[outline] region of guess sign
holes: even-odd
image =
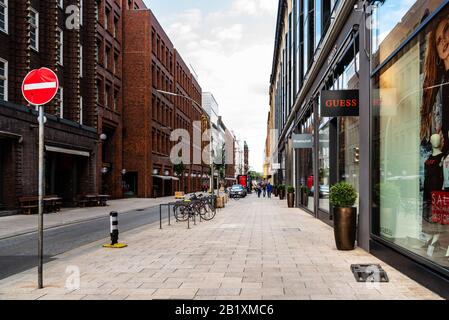
[[[432,192],[431,197],[432,195],[432,222],[434,223],[438,223],[444,225],[449,225],[449,192],[445,192],[441,191],[442,192]]]
[[[355,116],[359,116],[359,90],[333,90],[331,91],[322,91],[321,96],[321,117],[338,117]]]

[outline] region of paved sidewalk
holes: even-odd
[[[120,213],[157,206],[162,203],[174,201],[174,196],[154,199],[140,198],[113,200],[109,200],[106,207],[66,208],[61,209],[59,213],[44,214],[44,224],[45,228],[52,228],[106,216],[112,211],[116,211]],[[0,239],[31,232],[37,231],[38,215],[14,215],[10,216],[0,217]]]
[[[118,250],[101,249],[101,241],[59,256],[57,260],[44,265],[44,282],[46,289],[36,290],[36,268],[0,281],[0,300],[7,299],[248,299],[252,300],[275,299],[440,299],[436,295],[361,249],[348,252],[340,252],[335,249],[332,229],[320,221],[297,209],[286,209],[286,201],[258,199],[253,196],[239,201],[230,201],[225,209],[220,210],[213,221],[199,223],[188,230],[185,223],[176,223],[159,230],[158,224],[149,225],[120,235],[120,241],[128,244],[129,248]],[[350,270],[351,263],[380,263],[389,274],[390,282],[371,286],[356,282]],[[80,274],[80,289],[69,290],[64,286],[73,282],[71,274],[78,267]]]

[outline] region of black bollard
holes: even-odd
[[[114,245],[118,243],[119,234],[118,225],[118,213],[116,212],[111,212],[110,215],[110,220],[111,234],[110,232],[111,238],[111,245]]]

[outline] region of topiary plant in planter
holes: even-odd
[[[287,198],[288,206],[289,208],[293,208],[294,206],[295,192],[295,188],[292,186],[288,186],[287,189]]]
[[[282,185],[278,185],[278,189],[279,197],[280,200],[284,200],[285,198],[285,192],[286,188],[285,185],[281,184]]]
[[[278,195],[278,186],[279,185],[275,184],[273,186],[273,194],[276,198]]]
[[[353,250],[355,246],[357,223],[357,210],[354,206],[358,197],[356,190],[353,186],[345,182],[341,182],[330,188],[330,204],[332,205],[334,214],[334,233],[336,244],[338,250]]]
[[[308,205],[309,199],[309,195],[310,191],[307,186],[302,186],[301,189],[301,197],[303,206],[307,207]]]

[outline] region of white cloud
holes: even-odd
[[[240,40],[242,37],[243,28],[241,24],[236,24],[231,27],[227,28],[217,28],[211,31],[213,35],[214,33],[218,41],[234,40]]]
[[[271,14],[272,12],[276,12],[277,8],[277,1],[269,0],[234,0],[232,4],[232,9],[234,13],[241,14],[256,15]]]
[[[227,10],[205,13],[198,9],[194,9],[164,17],[159,17],[170,38],[187,63],[192,65],[199,76],[199,81],[204,91],[211,91],[219,102],[220,112],[227,127],[234,131],[240,139],[247,141],[250,149],[250,165],[256,170],[261,171],[263,167],[263,154],[265,143],[267,114],[269,109],[269,82],[274,42],[274,35],[277,10],[277,0],[234,0]]]

